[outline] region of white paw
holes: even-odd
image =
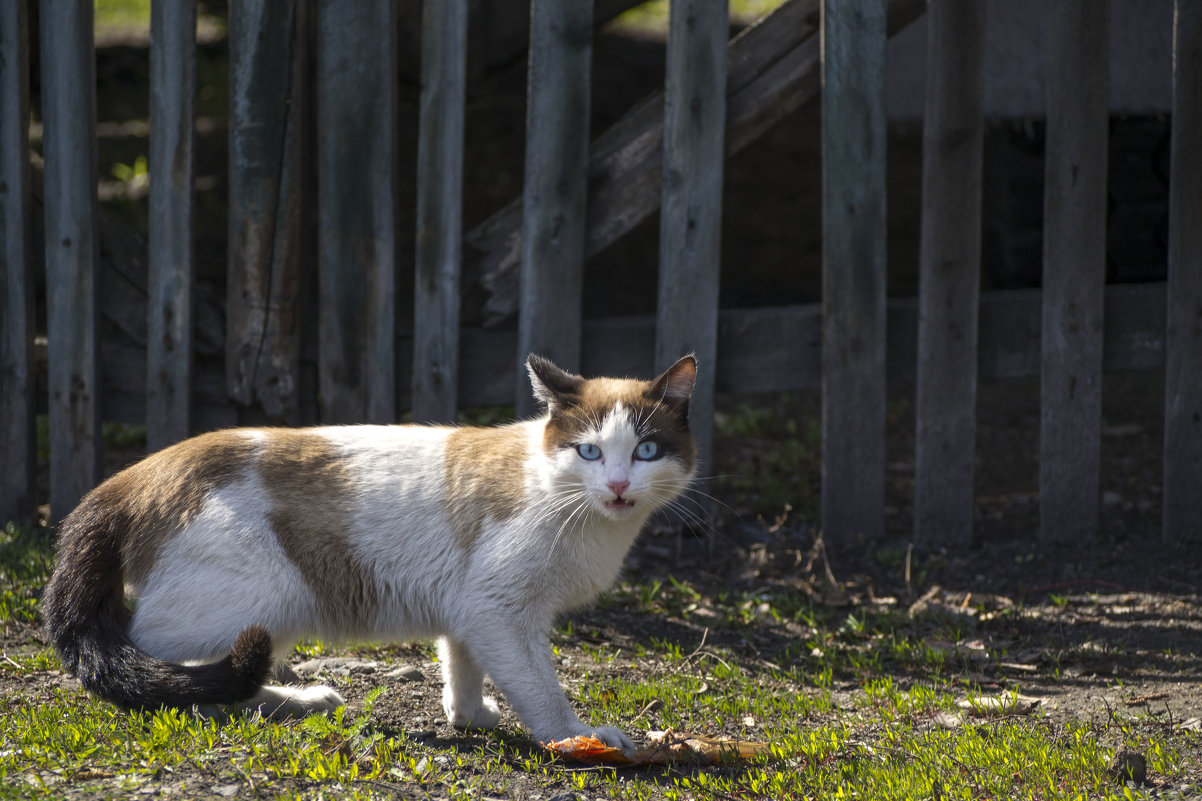
[[[264,686],[257,695],[242,704],[243,709],[258,710],[264,717],[278,720],[301,717],[314,713],[331,712],[345,704],[343,697],[333,688],[323,685],[316,685],[308,687]]]
[[[634,752],[635,746],[628,736],[621,730],[615,727],[599,727],[594,729],[588,730],[585,733],[601,741],[611,747],[620,749],[626,754],[630,754]]]
[[[473,710],[463,710],[459,708],[451,701],[444,701],[444,707],[448,720],[452,726],[458,729],[490,729],[495,727],[499,722],[501,715],[497,702],[491,697],[483,697],[480,702]]]

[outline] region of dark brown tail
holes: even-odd
[[[60,528],[59,561],[43,595],[42,610],[45,628],[60,657],[64,669],[76,675],[87,690],[108,701],[127,709],[185,708],[201,704],[231,704],[251,698],[266,680],[272,661],[270,634],[261,626],[250,626],[238,635],[228,656],[215,663],[187,667],[158,659],[138,649],[127,635],[129,616],[124,600],[119,535],[128,521],[92,493],[63,522]]]

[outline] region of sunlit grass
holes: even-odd
[[[663,35],[667,30],[670,14],[670,0],[649,0],[622,13],[611,24],[617,29],[652,34]],[[747,24],[771,12],[784,3],[785,0],[729,0],[729,12],[732,19],[742,24]]]

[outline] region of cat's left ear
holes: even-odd
[[[563,370],[546,358],[536,354],[530,354],[527,359],[527,367],[531,378],[532,388],[536,399],[553,411],[557,408],[578,402],[585,380],[580,376]]]
[[[696,358],[690,354],[681,358],[653,381],[646,394],[648,398],[676,409],[683,417],[687,417],[689,400],[695,385],[696,373]]]

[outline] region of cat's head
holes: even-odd
[[[696,447],[688,428],[689,400],[695,383],[696,362],[693,356],[685,356],[652,381],[603,378],[587,379],[560,369],[542,356],[531,355],[527,361],[535,395],[549,410],[542,446],[554,466],[556,501],[569,510],[590,509],[614,520],[643,519],[652,511],[670,502],[686,487],[696,468]]]

